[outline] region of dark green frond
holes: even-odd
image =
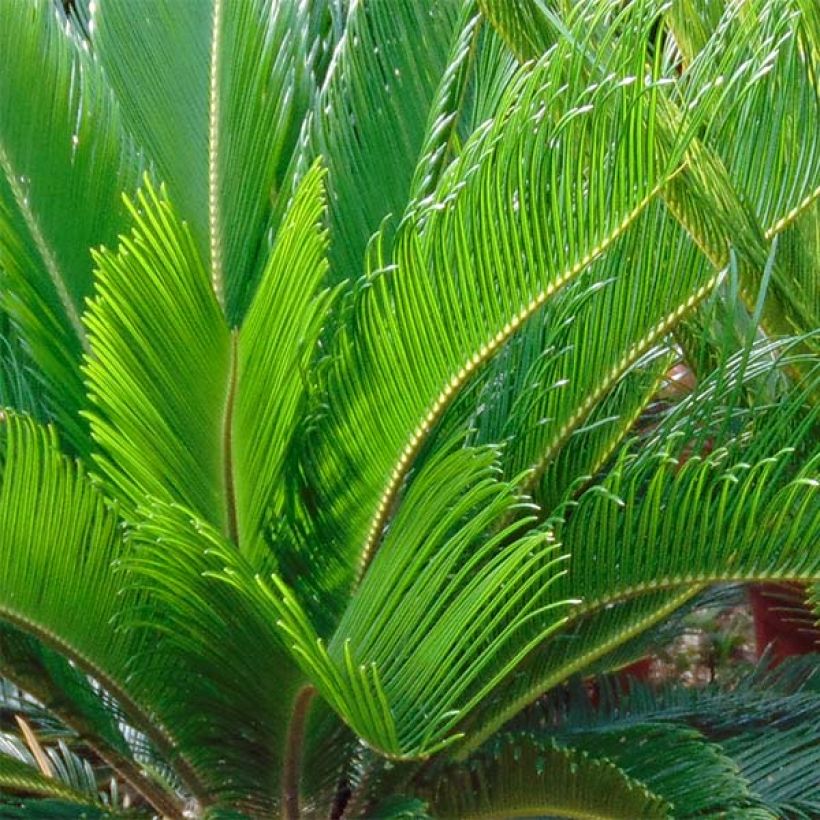
[[[49,408],[75,448],[83,452],[88,449],[88,435],[77,414],[85,402],[79,362],[86,340],[80,318],[92,286],[92,246],[113,240],[127,222],[127,213],[120,200],[121,191],[134,189],[139,164],[133,146],[124,134],[115,103],[98,66],[83,45],[66,26],[50,0],[22,3],[3,3],[0,9],[0,266],[5,272],[3,304],[21,330],[30,353],[45,378]],[[32,93],[32,78],[36,78],[37,93]]]
[[[365,270],[365,247],[389,214],[397,223],[407,206],[414,169],[421,155],[427,122],[440,80],[444,74],[451,45],[460,33],[456,25],[464,0],[435,0],[421,4],[411,0],[377,0],[351,3],[342,37],[337,46],[311,118],[306,124],[307,154],[322,156],[328,168],[331,238],[331,280],[357,280]]]
[[[175,745],[200,774],[208,789],[207,802],[265,817],[279,805],[285,736],[293,699],[303,679],[284,651],[274,622],[255,600],[237,592],[237,583],[253,584],[253,568],[206,522],[177,507],[157,503],[146,509],[132,536],[133,550],[128,563],[134,581],[144,592],[143,606],[130,612],[127,620],[145,640],[142,651],[132,659],[132,675],[160,706],[163,723],[174,730]],[[228,583],[217,576],[226,571],[236,583]],[[180,678],[188,682],[182,690],[179,685]]]
[[[195,247],[206,262],[215,295],[233,327],[240,322],[268,258],[270,213],[280,197],[287,201],[291,191],[284,188],[287,168],[298,138],[299,127],[315,91],[306,56],[309,50],[307,12],[304,3],[269,4],[261,0],[209,0],[204,3],[149,0],[138,5],[120,0],[99,0],[94,17],[93,43],[114,88],[130,127],[141,141],[190,229]]]
[[[434,782],[419,790],[429,801],[431,815],[442,818],[500,818],[544,816],[559,818],[621,818],[631,820],[642,818],[666,818],[670,816],[668,804],[639,781],[630,777],[613,762],[597,759],[583,751],[563,748],[553,743],[526,736],[502,736],[467,761],[444,769]]]

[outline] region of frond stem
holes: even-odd
[[[222,440],[223,476],[226,511],[226,537],[239,547],[239,538],[234,470],[233,445],[233,416],[237,385],[238,330],[234,329],[231,333],[230,344],[230,362],[223,423]]]
[[[296,694],[286,735],[285,756],[283,767],[282,790],[282,803],[286,820],[299,820],[300,816],[299,796],[301,775],[302,754],[305,726],[310,706],[317,690],[311,685],[305,685]]]

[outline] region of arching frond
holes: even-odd
[[[584,752],[560,747],[553,743],[519,735],[515,737],[502,736],[469,760],[444,770],[431,785],[420,790],[428,798],[433,817],[479,818],[546,816],[564,818],[664,818],[669,816],[669,806],[663,799],[611,762],[594,758]]]
[[[137,602],[140,593],[120,594],[121,578],[113,566],[124,554],[118,521],[81,469],[60,454],[53,432],[24,420],[10,418],[5,421],[5,445],[2,487],[0,491],[0,514],[4,523],[0,537],[0,617],[68,658],[105,688],[119,703],[130,720],[148,734],[164,755],[175,746],[164,729],[153,724],[145,705],[139,702],[144,693],[129,677],[129,664],[139,649],[130,632],[116,628],[123,611]],[[186,773],[185,762],[177,757],[176,761]]]
[[[818,501],[816,430],[817,408],[805,406],[812,384],[797,389],[782,404],[751,412],[747,419],[736,412],[737,375],[730,377],[731,366],[682,405],[656,433],[655,445],[646,445],[633,456],[627,449],[601,482],[592,485],[556,524],[556,535],[571,553],[570,572],[559,580],[566,597],[584,600],[572,612],[566,626],[574,631],[558,635],[526,664],[520,677],[511,684],[480,729],[469,734],[465,748],[473,748],[536,696],[661,620],[711,582],[723,580],[783,579],[813,582],[820,571],[820,509]],[[716,419],[716,408],[728,399],[730,410]],[[712,424],[706,429],[697,429],[707,418]],[[747,379],[759,370],[748,365]],[[772,365],[761,364],[762,372],[770,372]]]
[[[475,450],[460,448],[431,460],[414,480],[371,570],[326,647],[293,592],[275,575],[272,583],[250,584],[229,574],[239,588],[259,600],[279,623],[295,659],[323,696],[368,744],[390,758],[423,757],[454,741],[451,731],[462,712],[470,712],[527,651],[519,635],[531,622],[541,639],[561,622],[566,603],[551,594],[562,563],[547,532],[525,531],[526,520],[488,537],[491,527],[523,503],[510,485],[498,480],[495,454],[489,449]],[[497,595],[506,588],[510,596]]]
[[[525,67],[510,86],[498,116],[479,131],[445,175],[418,228],[408,219],[396,239],[395,268],[369,278],[352,318],[355,330],[340,340],[335,368],[329,379],[330,416],[320,428],[312,457],[313,485],[319,493],[324,539],[336,541],[347,562],[358,556],[360,577],[366,567],[408,468],[446,406],[478,368],[559,289],[578,276],[632,225],[663,183],[675,171],[682,146],[672,146],[660,157],[650,136],[659,88],[653,81],[634,82],[635,76],[643,77],[644,58],[631,47],[612,56],[614,71],[608,80],[590,88],[577,81],[581,60],[563,45],[536,65]],[[640,16],[636,28],[650,23]]]

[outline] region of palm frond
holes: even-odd
[[[686,58],[680,79],[674,82],[679,101],[659,118],[658,129],[664,139],[674,123],[696,108],[711,111],[708,123],[691,147],[686,170],[669,184],[664,195],[676,214],[701,246],[710,254],[718,271],[726,266],[728,247],[737,246],[746,257],[742,266],[744,289],[753,301],[761,279],[769,241],[799,217],[820,196],[820,142],[812,136],[819,130],[814,124],[820,114],[815,53],[808,47],[817,16],[798,0],[780,0],[776,3],[730,4],[675,4],[666,15],[675,36],[681,36]],[[522,58],[539,54],[557,38],[567,36],[566,24],[553,3],[525,2],[514,12],[504,11],[503,5],[489,1],[485,3],[488,15]],[[793,283],[788,265],[781,264],[776,267],[771,294],[763,317],[775,333],[803,333],[817,324],[791,296]],[[751,68],[750,81],[734,94],[730,105],[725,94],[703,94],[703,90],[725,85],[741,66]],[[592,76],[603,76],[607,70],[590,53],[585,40],[578,39],[575,47],[587,50]],[[681,35],[679,22],[685,15],[690,24],[687,34]],[[611,24],[596,32],[598,39],[611,36]],[[769,185],[770,174],[783,182],[779,185]],[[526,29],[520,24],[523,17],[529,21]],[[813,138],[804,139],[806,127]]]
[[[0,406],[10,409],[19,414],[27,415],[44,422],[48,415],[41,376],[36,366],[27,352],[21,336],[8,315],[0,315],[0,382]]]
[[[519,350],[532,361],[531,365],[512,352],[503,363],[511,397],[508,407],[494,414],[492,390],[481,396],[484,414],[498,418],[500,429],[480,428],[486,441],[510,440],[505,467],[510,475],[527,470],[526,489],[541,485],[548,493],[535,495],[538,502],[557,504],[573,481],[597,470],[648,402],[668,363],[662,345],[671,328],[711,293],[718,280],[709,263],[679,227],[669,220],[663,204],[655,203],[637,219],[634,230],[624,236],[574,284],[545,307],[542,315],[521,333],[535,337],[518,341]],[[596,429],[601,440],[595,447],[589,434]],[[542,352],[535,356],[521,349],[523,345]],[[496,385],[503,377],[501,372],[493,374]],[[649,232],[655,239],[649,244],[643,239]],[[579,446],[579,436],[584,438],[586,446]]]
[[[136,604],[139,592],[120,594],[122,578],[113,567],[124,552],[118,519],[80,468],[61,455],[53,431],[13,417],[6,419],[3,479],[0,491],[0,514],[5,523],[0,538],[0,572],[2,576],[0,610],[3,619],[69,659],[99,683],[117,701],[130,722],[145,731],[160,752],[172,758],[197,793],[199,783],[182,758],[171,752],[175,745],[163,728],[154,724],[138,687],[129,678],[129,665],[140,650],[131,632],[116,627],[124,611]]]
[[[263,816],[273,813],[279,804],[287,725],[294,697],[303,679],[282,648],[281,638],[266,609],[258,607],[255,600],[237,592],[236,586],[219,578],[227,566],[230,576],[252,585],[254,570],[210,524],[180,507],[157,502],[143,511],[144,517],[134,528],[128,564],[132,581],[145,593],[143,603],[126,614],[127,623],[145,640],[131,662],[131,675],[140,688],[150,692],[165,725],[173,729],[176,746],[207,784],[207,804]],[[183,693],[179,688],[180,675],[188,681]]]
[[[79,452],[88,450],[88,434],[77,413],[86,402],[78,363],[87,340],[80,319],[92,282],[91,246],[114,239],[128,219],[120,198],[121,191],[134,188],[139,163],[135,150],[124,133],[115,104],[99,68],[49,0],[29,3],[4,3],[0,12],[0,124],[0,265],[5,270],[4,306],[24,333],[29,352],[44,376],[50,410]],[[31,94],[31,77],[37,77],[38,94]]]
[[[628,774],[641,779],[649,788],[672,803],[675,817],[724,816],[721,812],[744,811],[742,816],[777,817],[811,817],[816,810],[818,738],[817,719],[820,700],[810,681],[817,670],[815,657],[798,658],[771,672],[765,663],[727,690],[714,683],[702,689],[688,688],[674,682],[658,689],[633,680],[627,690],[604,679],[599,680],[600,703],[593,707],[584,688],[576,684],[545,699],[515,721],[515,726],[585,751],[592,756],[612,760]]]
[[[321,155],[328,168],[331,276],[333,281],[358,280],[365,268],[365,247],[389,214],[398,220],[407,206],[414,169],[423,149],[425,128],[453,41],[458,37],[457,21],[465,0],[437,0],[421,5],[411,0],[376,0],[372,2],[350,4],[347,19],[305,133],[307,157]]]
[[[147,496],[188,506],[248,553],[267,561],[273,560],[260,537],[270,505],[281,490],[284,456],[290,444],[306,386],[304,371],[311,358],[328,304],[327,295],[318,292],[326,268],[324,234],[319,226],[324,206],[321,169],[317,166],[304,177],[283,222],[241,329],[231,331],[221,314],[192,235],[167,198],[147,183],[133,211],[135,226],[130,237],[122,238],[119,251],[98,254],[98,293],[86,318],[93,352],[86,369],[93,403],[92,432],[103,451],[97,462],[131,513]]]
[[[337,547],[348,563],[357,560],[359,578],[368,564],[407,470],[447,405],[470,378],[555,292],[577,277],[631,227],[664,182],[675,171],[682,146],[673,146],[660,158],[649,135],[659,88],[653,81],[633,82],[634,76],[644,77],[644,59],[631,46],[611,55],[614,70],[608,80],[589,88],[577,80],[583,60],[562,44],[538,64],[524,67],[508,90],[500,114],[476,133],[446,174],[418,226],[408,218],[396,238],[393,267],[372,275],[363,287],[351,321],[355,329],[340,338],[328,387],[329,418],[320,426],[310,462],[312,487],[321,494],[322,537]],[[640,30],[651,22],[640,15],[632,23]]]
[[[634,455],[626,448],[607,474],[567,507],[562,520],[554,522],[556,535],[571,553],[570,572],[558,581],[566,597],[584,600],[571,613],[564,631],[532,657],[496,704],[487,704],[487,716],[468,737],[463,748],[473,748],[540,693],[601,658],[687,602],[705,586],[717,581],[771,579],[814,581],[820,568],[817,546],[820,521],[817,490],[816,407],[806,404],[814,383],[798,387],[780,404],[738,413],[738,381],[772,372],[766,346],[754,357],[739,355],[671,414]]]
[[[86,807],[95,808],[99,811],[102,807],[97,800],[86,792],[75,788],[59,777],[51,777],[43,774],[34,765],[11,756],[7,753],[0,753],[0,788],[7,794],[9,793],[42,798],[49,798],[73,804],[77,812]],[[4,739],[0,736],[0,746]]]
[[[237,587],[259,600],[279,623],[295,659],[323,697],[368,744],[386,756],[399,759],[425,756],[457,739],[450,734],[460,715],[469,712],[527,652],[519,636],[531,623],[540,640],[561,622],[566,603],[551,594],[562,563],[547,532],[526,531],[527,519],[488,537],[493,524],[524,503],[510,485],[498,480],[496,456],[491,449],[458,448],[432,459],[416,476],[366,580],[348,608],[327,647],[294,594],[276,575],[270,584],[236,580]],[[504,587],[512,591],[508,598],[495,594]]]
[[[613,762],[594,758],[584,751],[562,748],[556,744],[523,735],[513,736],[502,735],[469,760],[446,769],[428,786],[419,790],[429,801],[433,817],[486,818],[525,816],[634,818],[665,818],[669,816],[669,805],[638,780],[631,778]]]
[[[141,3],[136,16],[133,4],[119,0],[99,0],[93,19],[93,44],[121,104],[127,122],[156,165],[183,217],[188,221],[195,246],[207,264],[216,297],[232,325],[239,324],[268,258],[270,212],[280,196],[289,199],[290,191],[284,188],[287,168],[298,138],[300,124],[315,91],[307,59],[309,26],[306,4],[211,0],[204,5],[161,0]]]

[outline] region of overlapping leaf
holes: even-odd
[[[529,644],[520,638],[527,629],[539,642],[561,622],[566,603],[551,593],[563,565],[547,532],[527,531],[525,520],[492,535],[491,528],[523,503],[512,485],[498,480],[496,458],[491,449],[460,448],[432,459],[416,477],[371,570],[327,646],[320,638],[295,594],[278,578],[252,586],[230,573],[238,588],[261,603],[279,622],[295,659],[323,696],[367,743],[385,755],[398,758],[424,757],[456,740],[451,731],[459,718],[473,710],[527,651]]]
[[[510,85],[498,115],[477,132],[444,177],[418,231],[408,219],[396,239],[393,269],[372,275],[352,315],[353,330],[342,337],[328,389],[331,412],[320,430],[312,457],[313,485],[321,493],[320,514],[326,519],[325,540],[333,539],[348,562],[359,555],[359,574],[364,569],[408,467],[445,407],[470,377],[556,291],[580,274],[634,223],[660,183],[676,168],[676,146],[659,158],[649,134],[658,87],[650,80],[643,82],[643,55],[630,52],[634,74],[626,75],[629,61],[624,54],[620,73],[591,88],[579,87],[577,79],[583,63],[566,47],[523,69]]]

